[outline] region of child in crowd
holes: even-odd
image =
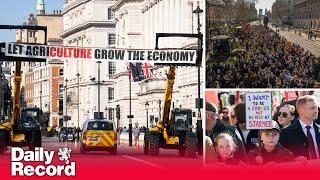
[[[227,165],[239,165],[239,163],[240,161],[234,157],[235,152],[237,147],[235,142],[234,141],[233,137],[229,134],[225,133],[222,133],[218,135],[215,140],[215,148],[217,155],[217,162]]]
[[[285,162],[290,162],[294,160],[293,153],[291,152],[287,149],[280,145],[279,140],[280,136],[280,132],[281,130],[279,125],[274,121],[272,121],[272,129],[260,130],[259,135],[260,133],[260,142],[259,146],[254,149],[251,150],[248,154],[249,163],[253,165],[260,165]]]

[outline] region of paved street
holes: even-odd
[[[53,150],[57,152],[60,147],[72,147],[71,161],[75,161],[78,166],[99,167],[110,165],[114,168],[126,166],[130,166],[138,168],[152,168],[164,170],[169,169],[173,167],[178,167],[182,165],[190,167],[202,167],[202,157],[192,158],[179,158],[177,150],[168,150],[160,149],[160,155],[156,157],[151,156],[147,156],[143,154],[142,146],[138,149],[134,147],[129,147],[127,143],[124,143],[118,146],[118,155],[111,155],[107,152],[89,152],[86,154],[80,154],[79,143],[67,142],[58,142],[57,138],[43,138],[43,147],[47,150]],[[2,157],[5,161],[0,160],[0,166],[10,163],[10,148],[3,157],[3,154]],[[167,163],[170,162],[170,164]]]
[[[280,35],[284,37],[289,41],[293,43],[295,43],[301,45],[305,50],[309,50],[312,53],[317,57],[320,57],[320,41],[318,40],[314,40],[314,38],[311,40],[307,39],[307,36],[304,34],[301,35],[303,36],[299,36],[299,35],[294,33],[294,30],[289,31],[291,32],[287,31],[280,31]]]

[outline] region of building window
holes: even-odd
[[[63,84],[59,84],[59,95],[63,94]]]
[[[116,44],[116,35],[114,34],[109,34],[108,37],[108,45],[111,45],[109,46],[114,45]]]
[[[114,100],[114,88],[109,87],[108,90],[108,100]]]
[[[59,76],[63,76],[64,74],[64,69],[59,69]]]
[[[109,76],[114,75],[116,72],[116,63],[114,62],[108,62],[108,72]]]
[[[108,20],[114,20],[114,13],[111,8],[108,8]]]
[[[110,120],[114,120],[114,108],[109,108],[108,111],[108,119]]]

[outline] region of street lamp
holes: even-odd
[[[104,117],[100,117],[100,84],[101,86],[100,77],[100,67],[101,61],[97,61],[98,65],[98,108],[99,118],[103,118]]]
[[[161,120],[161,100],[158,100],[159,108],[159,120]]]
[[[103,118],[104,114],[103,116],[103,112],[100,112],[100,98],[101,100],[100,95],[101,97],[100,92],[100,86],[106,82],[104,80],[100,81],[96,81],[96,78],[94,77],[90,79],[93,83],[93,85],[97,85],[98,87],[98,111],[94,112],[96,114],[94,115],[96,119],[97,117],[98,119]]]
[[[197,126],[197,130],[198,146],[199,154],[202,155],[202,127],[201,112],[201,108],[200,91],[200,74],[201,76],[200,70],[201,64],[198,64],[198,104],[197,102],[198,106]],[[197,14],[197,23],[198,25],[197,30],[199,35],[201,35],[200,26],[201,28],[200,19],[200,14],[204,12],[202,11],[204,10],[200,9],[199,2],[198,0],[197,8],[192,12],[195,14]],[[202,40],[198,39],[198,47],[201,52],[199,53],[202,53]],[[200,57],[202,57],[201,55]],[[199,60],[200,62],[200,59]]]
[[[67,87],[68,79],[65,79],[65,110],[66,108],[65,113],[65,118],[64,120],[66,123],[65,122],[67,128],[68,125],[67,122],[68,121],[68,117],[67,106],[67,100],[68,102],[67,95]]]
[[[40,108],[42,111],[42,90],[40,90],[39,94],[40,92]]]
[[[78,73],[76,74],[77,78],[77,86],[78,90],[77,88],[78,92],[77,96],[78,106],[78,112],[77,117],[78,115],[77,119],[77,123],[78,129],[80,128],[79,125],[80,109],[80,103],[79,99],[80,95],[79,97],[80,91],[79,80],[80,74]]]
[[[147,127],[147,130],[149,128],[148,123],[149,119],[148,118],[148,113],[149,105],[148,100],[145,104],[146,113],[147,125],[146,123]]]

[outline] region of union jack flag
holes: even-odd
[[[148,78],[154,77],[154,75],[153,71],[152,66],[151,66],[147,63],[129,63],[127,64],[127,68],[130,72],[131,70],[130,75],[134,81],[135,82],[137,82],[146,79],[150,79]]]

